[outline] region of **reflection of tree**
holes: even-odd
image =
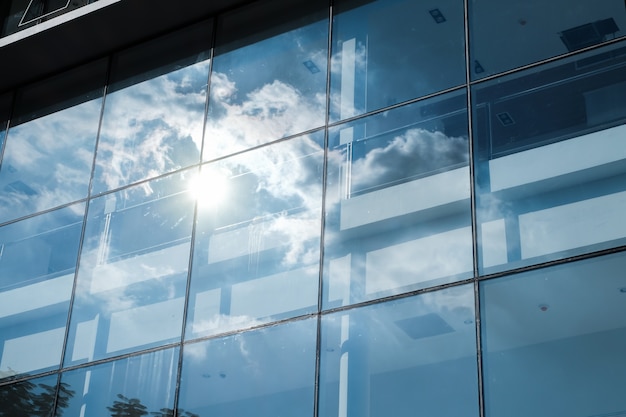
[[[110,417],[138,417],[145,416],[149,414],[156,417],[175,417],[174,409],[162,408],[158,411],[148,412],[146,406],[142,404],[140,400],[135,398],[128,398],[121,394],[116,395],[119,399],[114,402],[112,406],[106,408],[112,413]],[[182,410],[178,410],[177,417],[200,417],[199,415]]]
[[[57,386],[40,383],[36,384],[30,381],[26,381],[15,384],[13,384],[0,388],[0,417],[49,417],[52,413],[52,409],[55,399]],[[68,388],[68,384],[61,383],[59,387],[59,391],[57,399],[57,411],[56,416],[61,417],[65,408],[69,405],[69,401],[75,392]]]
[[[141,404],[140,400],[135,398],[128,398],[121,394],[116,395],[120,400],[114,401],[113,406],[106,408],[112,413],[110,417],[139,417],[144,416],[149,414],[145,405]]]
[[[151,412],[150,414],[156,417],[174,417],[174,410],[166,408],[162,408],[157,412]],[[179,409],[178,412],[177,416],[180,417],[201,417],[197,414],[193,413]]]

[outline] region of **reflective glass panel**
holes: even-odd
[[[12,219],[81,199],[87,196],[102,100],[102,93],[107,61],[98,61],[29,87],[17,93],[16,104],[7,136],[3,160],[0,169],[0,222]]]
[[[268,321],[317,311],[323,163],[323,132],[316,133],[268,146],[211,164],[203,166],[198,185],[198,215],[186,338],[201,336],[256,325]]]
[[[476,79],[559,55],[602,43],[626,34],[626,17],[624,0],[575,1],[563,0],[471,0],[469,12],[472,79]]]
[[[435,4],[409,0],[340,0],[335,2],[333,25],[333,40],[331,86],[331,120],[340,120],[465,83],[464,13],[462,0],[440,0]]]
[[[287,2],[278,0],[260,3],[225,16],[219,22],[210,90],[211,94],[203,155],[205,161],[277,139],[323,126],[325,118],[328,41],[328,6],[326,1],[314,0],[294,0]]]
[[[58,368],[61,358],[81,232],[85,208],[84,203],[72,206],[0,227],[0,379],[17,375],[37,372]]]
[[[473,95],[475,108],[474,113],[479,266],[482,274],[626,244],[626,225],[623,214],[626,208],[626,44],[622,44],[554,63],[475,86]]]
[[[324,316],[322,322],[320,360],[320,417],[355,417],[359,416],[382,417],[392,416],[405,417],[418,415],[431,416],[478,416],[478,395],[474,301],[473,285],[467,285]]]
[[[307,319],[203,342],[185,345],[179,399],[179,416],[249,417],[300,416],[313,417],[317,320]]]
[[[179,347],[149,353],[116,361],[66,372],[61,375],[61,385],[72,393],[63,407],[57,407],[55,417],[77,417],[89,416],[100,417],[139,417],[144,416],[167,417],[173,416],[174,394],[179,356]]]
[[[121,53],[113,58],[111,83],[107,93],[102,126],[99,140],[92,194],[117,188],[124,185],[198,163],[200,158],[209,66],[209,47],[212,28],[205,22]]]
[[[81,254],[67,350],[64,361],[67,365],[81,363],[179,340],[181,336],[193,213],[193,199],[186,191],[191,173],[185,172],[93,199],[90,203],[84,241]]]
[[[3,148],[7,125],[9,118],[12,101],[12,95],[10,94],[0,95],[0,164],[1,166]]]
[[[481,282],[481,303],[485,408],[487,416],[621,416],[626,408],[626,355],[626,274],[626,252],[519,274],[515,276]]]
[[[348,304],[470,277],[472,272],[472,238],[471,233],[467,118],[465,94],[462,90],[339,126],[329,131],[328,169],[326,202],[324,291],[323,298],[325,308]]]
[[[5,386],[0,386],[0,416],[7,417],[20,417],[24,416],[33,417],[49,417],[52,415],[57,388],[58,375],[51,375],[45,377],[33,379]],[[72,391],[63,386],[59,394],[58,402],[61,409],[73,395]]]

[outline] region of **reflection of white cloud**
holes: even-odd
[[[7,219],[46,209],[83,198],[87,193],[100,110],[101,100],[97,99],[10,128],[8,135],[0,179],[0,218]],[[10,186],[17,181],[31,190],[27,192],[21,187]]]
[[[198,161],[201,143],[203,114],[206,98],[206,83],[209,64],[205,61],[195,65],[155,78],[108,95],[101,136],[99,143],[97,163],[100,171],[100,177],[95,179],[101,182],[95,190],[103,191],[102,187],[112,189],[130,182],[159,175],[163,173]]]
[[[439,131],[434,132],[419,128],[407,130],[404,134],[397,136],[384,147],[377,148],[367,153],[365,157],[354,161],[352,167],[352,189],[365,189],[372,186],[386,184],[418,174],[430,172],[468,162],[468,148],[467,137],[450,137]]]
[[[322,125],[324,120],[325,100],[324,94],[305,95],[295,87],[280,80],[276,80],[248,93],[240,104],[233,99],[237,90],[236,86],[225,74],[215,73],[211,81],[211,113],[206,132],[205,160],[262,144],[272,139],[279,139],[288,135],[308,130]]]

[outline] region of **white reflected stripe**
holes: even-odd
[[[189,251],[190,243],[186,243],[151,252],[130,258],[98,266],[93,269],[93,277],[91,283],[90,291],[92,294],[113,289],[148,280],[186,271],[188,266],[189,258]]]
[[[626,191],[612,194],[524,214],[519,217],[522,259],[528,258],[576,248],[626,237],[626,222],[623,217],[626,212]]]
[[[69,301],[72,289],[74,274],[72,273],[66,275],[36,283],[28,286],[21,287],[0,293],[0,318],[22,313],[55,304]]]
[[[65,327],[58,328],[12,339],[6,340],[2,350],[2,358],[0,362],[0,370],[5,370],[9,368],[19,373],[29,372],[59,365],[65,332]]]
[[[341,201],[341,230],[344,230],[391,218],[462,201],[470,198],[469,173],[469,167],[463,167],[393,186]],[[442,216],[452,214],[442,212]],[[468,205],[464,210],[470,210]]]
[[[491,192],[531,183],[591,168],[626,159],[626,148],[625,144],[626,130],[626,124],[617,127],[592,133],[567,140],[498,158],[489,161],[491,177]]]

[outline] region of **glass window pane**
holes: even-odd
[[[331,129],[329,133],[328,174],[328,189],[326,197],[324,307],[329,308],[466,278],[472,275],[472,239],[471,232],[467,118],[465,94],[464,90],[372,116]]]
[[[1,165],[3,149],[4,141],[6,133],[7,125],[9,118],[12,101],[12,94],[5,94],[0,96],[0,165]]]
[[[0,379],[17,375],[39,372],[59,367],[65,334],[69,305],[74,279],[74,275],[85,208],[84,203],[72,206],[4,226],[0,230]]]
[[[135,417],[148,416],[171,417],[174,404],[174,393],[179,355],[179,347],[149,353],[116,361],[66,372],[61,375],[61,383],[65,390],[72,393],[61,407],[57,406],[55,417],[65,416],[70,417],[88,416]]]
[[[566,53],[599,44],[624,35],[626,30],[626,17],[623,0],[578,1],[560,0],[539,1],[517,0],[502,1],[496,0],[474,0],[469,2],[470,10],[470,40],[472,64],[472,78],[476,79]]]
[[[203,167],[199,183],[198,217],[189,305],[187,338],[252,326],[268,321],[317,311],[319,279],[319,250],[320,246],[323,157],[323,131],[275,144]]]
[[[57,388],[58,375],[52,375],[34,379],[0,387],[0,415],[8,417],[18,416],[39,417],[48,417],[52,415]],[[59,404],[64,404],[72,396],[72,392],[63,387],[59,394]]]
[[[329,315],[322,317],[320,372],[320,417],[368,416],[372,417],[447,416],[478,416],[478,396],[474,299],[473,285],[458,287]]]
[[[192,172],[185,172],[93,199],[90,203],[84,241],[82,249],[65,363],[71,365],[99,359],[179,340],[181,336],[185,289],[187,280],[193,212],[193,198],[186,191]]]
[[[192,413],[198,416],[227,417],[234,416],[240,417],[313,416],[317,320],[308,319],[203,342],[185,345],[179,399],[179,416],[188,416]]]
[[[0,169],[0,222],[16,218],[81,199],[87,196],[101,108],[106,62],[102,60],[79,68],[27,88],[18,92],[15,109],[7,136],[3,160]]]
[[[203,155],[206,161],[277,139],[323,126],[325,118],[328,35],[328,9],[326,1],[314,0],[294,0],[287,2],[278,0],[254,5],[224,16],[218,28],[214,62],[210,88],[211,94]]]
[[[623,42],[612,47],[477,85],[473,94],[475,109],[474,118],[477,204],[480,268],[483,274],[615,246],[626,244],[626,224],[622,215],[626,210],[626,147],[623,142],[626,131],[626,46]]]
[[[111,83],[107,93],[96,163],[96,168],[92,193],[98,193],[194,164],[199,162],[203,129],[209,66],[209,48],[212,29],[210,23],[205,22],[116,55],[113,60]]]
[[[465,83],[464,12],[462,0],[440,0],[435,4],[406,0],[383,0],[375,1],[353,0],[335,1],[333,25],[333,40],[331,84],[331,120],[339,120],[384,107]]]
[[[481,285],[483,360],[486,416],[621,416],[626,408],[626,355],[626,274],[626,252],[613,255],[542,269],[505,278],[483,281]]]

